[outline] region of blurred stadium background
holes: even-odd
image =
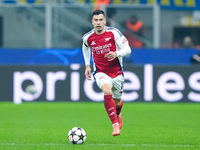
[[[90,17],[95,5],[95,0],[0,0],[0,85],[0,101],[12,101],[19,104],[23,101],[102,101],[102,97],[98,99],[97,95],[103,95],[93,82],[87,82],[84,77],[84,63],[81,50],[83,34],[92,28]],[[131,15],[136,14],[144,24],[146,29],[146,37],[142,39],[146,46],[139,49],[132,48],[132,52],[131,56],[124,58],[125,79],[124,100],[131,102],[135,101],[144,102],[148,101],[157,102],[200,102],[200,67],[197,61],[194,65],[191,61],[192,56],[199,53],[200,37],[200,2],[197,0],[113,0],[111,4],[101,7],[106,11],[111,8],[116,10],[114,17],[115,25],[121,32],[125,32],[125,23]],[[191,37],[194,46],[189,48],[182,47],[183,39],[187,36]],[[37,93],[31,94],[26,92],[26,87],[33,83],[37,88]]]

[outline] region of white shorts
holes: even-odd
[[[102,85],[106,83],[107,83],[111,86],[112,90],[112,95],[114,99],[121,99],[122,94],[123,90],[123,88],[124,78],[122,74],[117,76],[118,77],[112,78],[106,74],[101,72],[98,73],[97,72],[94,76],[96,82],[99,88],[101,89]]]

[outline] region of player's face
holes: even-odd
[[[103,14],[98,14],[100,15],[94,15],[92,19],[92,23],[94,27],[96,34],[100,34],[104,33],[105,29],[106,20]]]

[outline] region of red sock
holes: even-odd
[[[114,101],[112,97],[112,95],[104,95],[104,105],[108,115],[112,123],[112,124],[117,123],[116,108],[116,106]]]
[[[116,107],[117,117],[121,112],[121,110],[123,106],[123,101],[121,99],[121,103],[120,106]]]

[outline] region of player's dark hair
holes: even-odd
[[[94,15],[98,15],[103,14],[105,17],[104,11],[102,10],[94,10],[92,16],[93,18]]]

